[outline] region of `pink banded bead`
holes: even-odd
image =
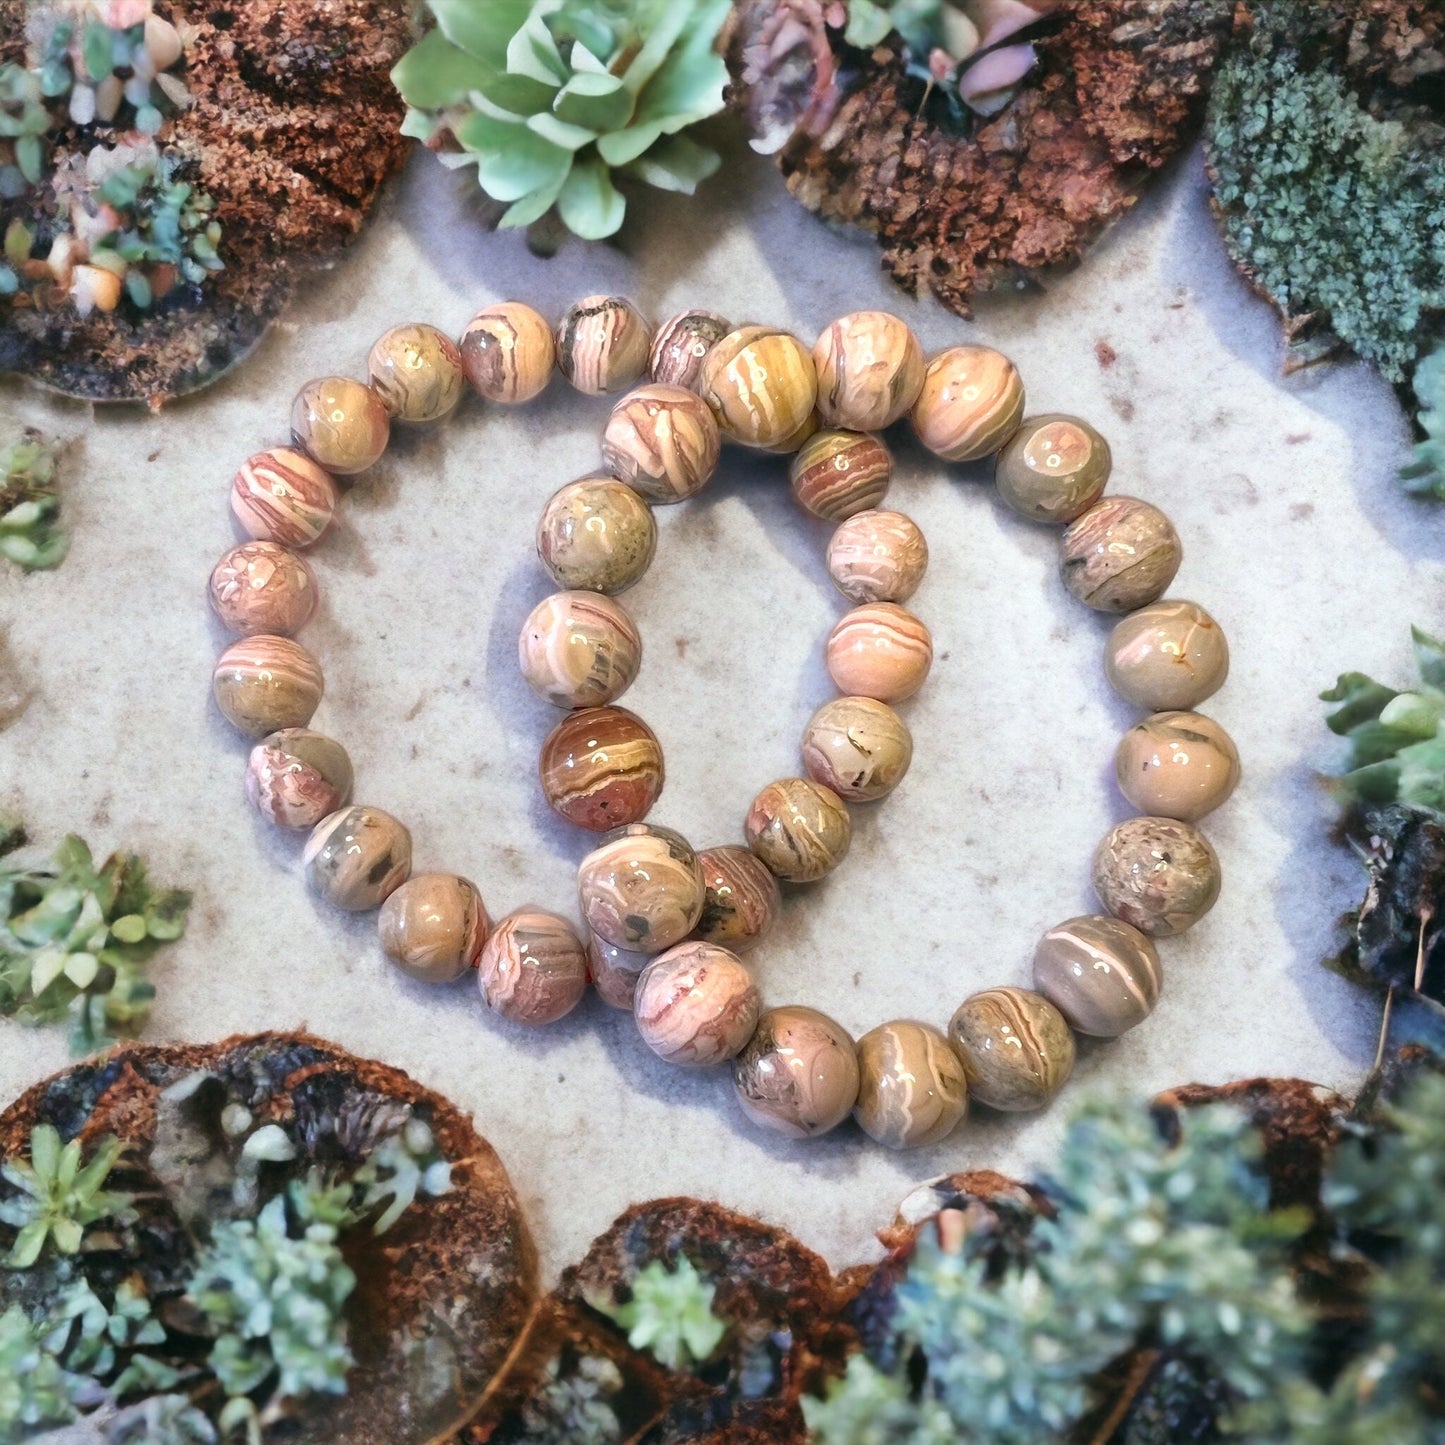
[[[240,468],[233,479],[230,503],[235,518],[250,537],[292,548],[306,548],[316,542],[331,524],[339,498],[337,485],[325,469],[296,448],[276,447],[253,455]]]

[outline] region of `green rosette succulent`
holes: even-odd
[[[551,213],[580,238],[592,240],[614,235],[622,223],[627,203],[614,182],[614,172],[662,189],[689,194],[721,165],[718,155],[681,132],[723,109],[726,68],[713,47],[731,0],[425,0],[436,25],[394,68],[391,78],[410,108],[402,130],[440,152],[449,165],[475,165],[482,192],[503,207],[499,227],[529,227]]]

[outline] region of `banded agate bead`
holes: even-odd
[[[802,755],[807,775],[849,802],[868,802],[887,796],[903,779],[911,762],[913,746],[910,730],[894,710],[872,698],[847,696],[831,700],[815,712],[803,734]]]
[[[1113,628],[1105,648],[1105,673],[1116,692],[1128,702],[1154,711],[1194,708],[1214,694],[1227,679],[1229,663],[1228,645],[1223,631],[1206,610],[1191,601],[1162,599],[1127,615]]]
[[[1182,544],[1171,522],[1158,508],[1132,497],[1109,497],[1091,507],[1070,524],[1061,538],[1061,574],[1066,588],[1085,605],[1100,611],[1128,612],[1157,600],[1170,586],[1182,562]]]
[[[701,915],[705,894],[702,870],[693,848],[675,830],[637,822],[615,830],[581,861],[578,871],[579,902],[585,923],[601,938],[631,952],[657,953],[681,941],[694,929]]]
[[[440,421],[457,407],[466,384],[458,345],[436,327],[420,322],[391,327],[374,343],[367,361],[371,389],[378,395],[393,420],[413,424],[424,424]]]
[[[619,707],[595,707],[572,711],[557,724],[542,746],[539,762],[540,783],[549,806],[566,820],[597,833],[643,819],[656,801],[664,784],[664,761],[660,744],[651,729],[636,715]]]
[[[483,999],[492,1010],[518,1023],[545,1026],[567,1015],[581,1000],[587,988],[588,972],[585,948],[570,922],[556,913],[530,906],[511,912],[498,922],[481,949],[477,967],[478,982]]]
[[[854,312],[835,321],[820,335],[812,353],[818,380],[818,409],[826,425],[858,431],[880,431],[895,422],[913,406],[923,385],[925,365],[921,349],[912,329],[898,317],[879,310]]]
[[[707,404],[694,392],[678,387],[652,383],[636,388],[615,405],[602,435],[602,453],[607,470],[653,504],[678,503],[700,492],[712,478],[720,458],[720,439],[717,424]]]
[[[1026,419],[997,456],[994,479],[1000,495],[1011,508],[1032,520],[1050,523],[1069,523],[1095,504],[1103,494],[1112,467],[1111,453],[1106,439],[1082,419],[1062,414],[1046,414]]]
[[[818,431],[796,452],[790,466],[791,491],[796,502],[808,514],[818,519],[840,521],[876,506],[887,494],[892,472],[892,458],[885,444],[876,435],[836,430]]]
[[[648,373],[654,382],[696,390],[704,359],[710,349],[733,329],[730,323],[716,313],[705,310],[692,310],[675,315],[660,325],[653,339]]]
[[[388,411],[379,395],[370,387],[347,377],[329,376],[308,381],[297,394],[291,413],[291,429],[294,443],[329,472],[338,475],[353,475],[368,469],[382,456],[388,443],[390,427]]]
[[[768,449],[806,441],[816,398],[816,376],[810,354],[795,336],[779,329],[762,326],[747,326],[730,333],[711,349],[704,360],[697,389],[711,407],[724,434],[745,445]]]
[[[300,727],[279,730],[262,739],[249,753],[244,787],[249,801],[264,818],[278,826],[295,829],[310,828],[349,802],[353,783],[353,769],[348,755],[342,745],[319,733]]]
[[[377,808],[353,804],[329,815],[314,827],[303,852],[303,867],[311,889],[328,902],[347,911],[363,911],[378,907],[411,874],[412,842],[409,831],[395,817]]]
[[[483,308],[472,317],[461,335],[459,351],[465,375],[475,391],[486,400],[506,404],[521,404],[539,395],[550,382],[556,360],[556,344],[551,326],[537,311],[521,302],[505,301]]]
[[[537,531],[537,550],[542,563],[557,584],[564,589],[595,591],[611,595],[625,590],[643,577],[655,555],[658,528],[651,510],[634,489],[611,477],[587,477],[561,488],[545,505]]]
[[[1039,1108],[1050,1102],[1072,1073],[1077,1049],[1073,1035],[1060,1010],[1041,993],[1014,987],[996,987],[971,995],[955,1012],[949,1026],[949,1036],[963,1063],[971,1096],[990,1107],[1011,1113]]]
[[[912,423],[922,444],[937,455],[951,462],[978,460],[999,450],[1018,428],[1024,409],[1024,388],[1018,370],[1009,359],[993,349],[977,346],[958,346],[938,354],[928,364],[920,393],[911,410]]]
[[[314,616],[320,599],[314,572],[303,558],[271,541],[249,541],[230,549],[213,568],[207,593],[216,616],[229,631],[245,636],[261,635],[292,636]]]
[[[643,970],[652,960],[653,955],[624,950],[594,934],[589,934],[587,957],[591,980],[598,995],[609,1007],[632,1011],[637,980]]]
[[[745,833],[749,847],[779,879],[791,882],[814,882],[835,870],[847,852],[851,841],[851,818],[841,798],[829,788],[807,778],[785,778],[767,785],[754,799],[745,820]]]
[[[733,1081],[739,1104],[752,1122],[791,1138],[815,1137],[832,1129],[848,1117],[858,1099],[860,1073],[854,1041],[843,1027],[817,1010],[801,1006],[786,1006],[764,1011],[750,1040],[733,1061]]]
[[[632,302],[621,296],[592,295],[575,302],[564,315],[556,331],[557,368],[576,389],[588,395],[605,395],[623,390],[641,378],[648,364],[652,335],[648,322]]]
[[[235,642],[220,655],[213,673],[213,692],[218,708],[231,723],[254,738],[282,729],[306,727],[321,702],[324,684],[320,667],[307,650],[288,638],[260,634]]]
[[[920,619],[894,603],[875,603],[854,608],[838,621],[826,642],[826,663],[830,676],[843,694],[870,697],[889,704],[914,695],[922,686],[930,670],[933,654],[931,635]]]
[[[648,1049],[667,1062],[687,1066],[705,1066],[723,1062],[737,1055],[753,1034],[760,1012],[760,995],[745,964],[726,949],[700,940],[683,943],[659,955],[644,969],[637,982],[633,1010],[638,1030]]]
[[[704,906],[693,936],[720,945],[740,955],[755,946],[773,924],[781,907],[781,892],[773,873],[748,849],[735,845],[723,845],[702,850],[697,854],[705,885]]]
[[[339,499],[338,488],[329,473],[304,453],[289,447],[278,447],[257,453],[244,462],[233,479],[230,500],[231,511],[242,528],[252,538],[298,549],[309,547],[319,539],[331,524]]]
[[[1071,1027],[1084,1035],[1113,1038],[1142,1022],[1153,1010],[1161,993],[1162,979],[1159,957],[1151,940],[1122,920],[1101,916],[1085,916],[1069,920],[1046,932],[1037,947],[1033,962],[1033,977],[1039,992],[1048,998]]]
[[[382,905],[377,924],[385,956],[401,971],[425,983],[446,983],[456,980],[477,964],[491,924],[477,888],[469,879],[451,874],[430,873],[413,876],[393,891]]]
[[[829,574],[841,593],[855,603],[906,602],[919,587],[928,565],[928,547],[922,532],[910,518],[896,511],[862,511],[840,524],[829,543],[826,560]]]
[[[525,621],[519,637],[518,652],[520,669],[529,686],[545,701],[564,708],[589,708],[608,703],[621,695],[635,680],[642,659],[642,639],[633,621],[621,605],[601,594],[584,591],[555,593],[539,602]]]
[[[1222,888],[1219,859],[1206,837],[1189,823],[1162,817],[1137,817],[1118,824],[1100,843],[1093,859],[1093,887],[1107,911],[1149,937],[1170,937],[1186,931],[1213,907]]]
[[[859,1091],[853,1117],[872,1139],[892,1149],[922,1147],[942,1141],[961,1122],[967,1110],[968,1090],[963,1064],[944,1035],[930,1025],[906,1020],[885,1023],[863,1035],[858,1041]]]
[[[1116,778],[1122,794],[1142,814],[1193,822],[1219,807],[1231,795],[1241,776],[1237,749],[1226,731],[1214,720],[1196,712],[1172,711],[1152,715],[1124,734],[1116,754]]]

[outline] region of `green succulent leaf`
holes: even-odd
[[[1407,492],[1445,499],[1445,340],[1417,365],[1412,384],[1418,406],[1417,421],[1426,436],[1415,445],[1412,460],[1399,473]]]
[[[569,69],[541,13],[535,10],[516,32],[508,43],[506,54],[506,66],[509,73],[530,78],[544,84],[561,85],[568,79]]]
[[[499,228],[508,229],[526,227],[541,219],[555,204],[570,173],[570,166],[566,172],[558,175],[554,183],[542,186],[511,205],[499,221]]]
[[[620,129],[631,117],[634,106],[634,95],[619,78],[609,74],[584,71],[573,75],[556,95],[552,108],[557,118],[572,125],[589,128],[594,132],[606,132]]]
[[[555,115],[549,112],[541,112],[528,117],[526,123],[528,129],[557,146],[575,153],[598,138],[596,131],[562,121]]]
[[[560,216],[569,229],[583,239],[594,240],[613,235],[620,227],[625,214],[626,202],[611,181],[607,166],[597,159],[579,161],[574,164],[559,194],[557,204]]]
[[[538,189],[562,182],[572,164],[572,153],[528,129],[526,125],[497,119],[477,112],[459,124],[455,132],[458,140],[465,148],[477,153],[479,180],[484,190],[495,200],[506,202],[517,201]]]
[[[428,6],[441,31],[455,46],[494,67],[503,68],[507,65],[508,43],[527,18],[532,7],[531,0],[453,0],[428,0]]]
[[[628,173],[659,189],[693,194],[698,184],[715,173],[721,167],[721,158],[714,152],[683,135],[665,137],[625,168]]]
[[[405,54],[391,71],[391,80],[408,105],[423,110],[439,110],[465,101],[472,90],[483,89],[496,72],[492,67],[450,41],[440,28],[427,33],[417,45]]]

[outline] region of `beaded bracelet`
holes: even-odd
[[[391,329],[371,349],[368,384],[337,376],[306,383],[292,408],[292,443],[253,455],[232,480],[231,509],[250,539],[231,549],[212,572],[209,597],[224,626],[242,636],[217,661],[212,692],[223,715],[252,738],[246,792],[263,816],[282,827],[310,830],[302,861],[312,889],[345,910],[377,909],[385,955],[413,978],[448,983],[474,968],[487,1006],[511,1019],[542,1025],[569,1013],[592,983],[607,1004],[631,1009],[644,1042],[662,1059],[695,1066],[731,1061],[737,1098],[749,1118],[792,1137],[822,1134],[852,1114],[871,1137],[895,1149],[937,1142],[962,1120],[969,1096],[1002,1111],[1044,1106],[1071,1074],[1076,1033],[1114,1038],[1145,1019],[1158,1001],[1162,975],[1154,940],[1183,932],[1214,906],[1221,885],[1217,856],[1193,823],[1224,801],[1239,781],[1238,753],[1222,727],[1193,710],[1224,683],[1229,657],[1222,631],[1198,604],[1163,598],[1183,555],[1167,517],[1139,499],[1103,496],[1112,461],[1106,440],[1083,420],[1055,414],[1024,418],[1024,385],[1011,361],[985,346],[954,346],[926,362],[908,325],[884,312],[859,312],[829,325],[811,353],[791,334],[695,311],[672,318],[656,334],[626,298],[589,297],[571,307],[555,331],[529,306],[507,301],[478,312],[457,343],[424,323]],[[779,882],[813,882],[838,866],[852,837],[849,807],[886,797],[909,770],[913,740],[893,705],[919,690],[932,662],[929,629],[904,607],[927,568],[927,542],[909,517],[881,509],[892,469],[880,432],[908,414],[923,445],[947,462],[995,459],[1000,496],[1025,517],[1062,526],[1063,582],[1090,608],[1125,614],[1105,644],[1106,675],[1118,694],[1151,714],[1123,736],[1115,756],[1118,787],[1141,815],[1112,828],[1095,853],[1092,881],[1107,913],[1071,919],[1046,933],[1033,954],[1034,990],[1004,985],[969,996],[944,1031],[909,1019],[882,1024],[855,1042],[835,1020],[801,1005],[764,1010],[744,955],[760,941],[781,905]],[[340,499],[335,477],[361,473],[385,451],[391,425],[436,423],[455,409],[467,385],[493,403],[524,403],[546,388],[556,368],[582,393],[606,396],[650,378],[616,404],[602,435],[604,471],[565,486],[544,506],[537,553],[559,588],[528,617],[518,646],[522,671],[538,695],[568,711],[544,744],[538,770],[547,799],[562,816],[605,835],[577,869],[587,945],[563,916],[528,906],[492,924],[476,886],[455,874],[411,874],[411,834],[385,811],[350,804],[353,771],[343,747],[308,727],[323,695],[321,668],[293,638],[316,611],[317,579],[300,553],[323,535]],[[803,732],[804,775],[768,784],[746,814],[746,843],[696,851],[675,831],[643,821],[663,787],[662,749],[643,721],[615,704],[640,667],[641,636],[615,596],[643,576],[657,548],[652,507],[694,496],[711,479],[723,440],[789,454],[793,495],[809,515],[838,524],[827,547],[828,574],[853,606],[829,635],[826,664],[842,695],[821,706]]]

